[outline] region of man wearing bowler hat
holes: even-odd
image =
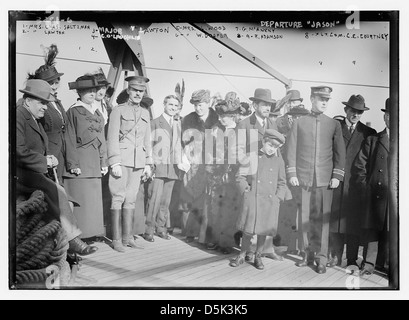
[[[144,210],[135,210],[135,204],[141,180],[145,181],[150,178],[152,174],[151,167],[152,163],[150,131],[150,116],[148,110],[142,108],[140,104],[145,92],[147,83],[149,79],[142,76],[132,76],[125,79],[128,83],[128,101],[114,108],[110,114],[107,140],[108,150],[108,163],[110,167],[109,187],[112,195],[112,201],[111,208],[113,248],[119,252],[125,252],[124,246],[129,246],[133,248],[141,248],[134,240],[132,234],[134,211],[139,215],[144,215]],[[121,230],[121,216],[122,218],[122,233]]]
[[[41,123],[39,121],[44,115],[47,108],[47,104],[55,100],[52,94],[52,88],[46,81],[39,79],[31,79],[26,81],[26,88],[18,90],[24,94],[22,105],[17,107],[16,116],[16,190],[18,195],[24,194],[29,195],[36,190],[44,190],[45,198],[48,204],[47,214],[59,220],[67,235],[69,243],[69,252],[83,255],[87,255],[95,252],[97,247],[87,245],[80,239],[81,231],[78,227],[72,208],[72,200],[69,199],[63,187],[46,177],[47,169],[58,166],[58,161],[55,156],[49,154],[48,143],[48,138]]]
[[[353,191],[354,187],[351,181],[351,173],[353,169],[353,163],[362,147],[365,140],[368,136],[376,134],[376,131],[360,122],[361,117],[365,111],[369,110],[365,103],[365,99],[359,95],[352,95],[347,102],[341,102],[345,105],[344,110],[346,115],[345,119],[339,122],[341,126],[343,138],[346,148],[345,175],[343,181],[338,188],[334,190],[331,214],[330,231],[330,253],[331,257],[327,266],[332,267],[336,265],[341,265],[341,260],[345,242],[347,243],[347,265],[355,265],[358,258],[360,224],[358,219],[359,215],[357,209],[361,200],[357,197],[353,197]]]
[[[352,179],[357,187],[355,193],[359,199],[358,204],[362,204],[359,207],[361,227],[360,232],[361,238],[368,246],[364,256],[361,273],[364,274],[372,274],[375,268],[381,271],[385,271],[385,265],[388,259],[388,247],[389,215],[388,203],[389,193],[388,168],[389,146],[389,111],[390,107],[388,98],[385,103],[385,109],[381,109],[384,113],[385,129],[377,134],[368,137],[365,141],[354,163],[352,174]]]
[[[323,114],[327,108],[329,100],[331,96],[332,88],[325,86],[311,87],[311,94],[310,99],[312,104],[311,113],[295,121],[288,136],[287,167],[287,177],[291,186],[295,187],[295,196],[301,206],[302,252],[303,260],[297,263],[297,266],[302,267],[312,264],[314,260],[317,264],[317,273],[321,274],[326,272],[329,236],[329,226],[333,189],[338,187],[344,176],[345,154],[345,147],[340,123]]]

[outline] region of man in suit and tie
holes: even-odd
[[[354,187],[351,178],[351,174],[353,163],[359,152],[365,140],[368,136],[376,134],[376,131],[360,122],[363,113],[369,109],[365,104],[364,98],[360,94],[352,95],[347,102],[341,102],[345,105],[344,109],[346,116],[344,120],[340,121],[344,141],[346,148],[346,156],[344,181],[334,191],[331,214],[330,235],[330,253],[331,257],[327,265],[328,267],[332,267],[336,265],[341,265],[345,241],[347,244],[347,265],[355,265],[358,257],[359,242],[360,224],[358,219],[359,213],[355,210],[359,206],[357,202],[360,198],[352,196]]]
[[[167,221],[169,218],[169,206],[175,181],[179,179],[179,170],[177,166],[180,162],[181,158],[181,125],[179,120],[174,117],[179,108],[180,100],[174,95],[167,95],[164,100],[164,111],[161,116],[151,121],[152,154],[153,162],[155,168],[154,179],[152,183],[152,193],[148,203],[145,232],[143,236],[146,241],[154,242],[154,232],[159,237],[167,240],[171,239],[167,231]]]
[[[329,227],[333,190],[337,188],[344,177],[345,155],[345,145],[342,135],[342,131],[339,122],[325,115],[326,110],[331,96],[332,88],[325,86],[311,87],[310,99],[312,104],[311,113],[300,118],[294,122],[288,137],[287,162],[287,175],[290,185],[295,187],[294,195],[301,205],[302,235],[303,260],[295,264],[301,268],[311,264],[315,261],[317,265],[316,271],[320,274],[325,274],[328,254]]]

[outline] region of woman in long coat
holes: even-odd
[[[263,139],[263,147],[257,155],[257,161],[250,160],[247,165],[241,165],[237,174],[237,182],[242,198],[242,206],[236,223],[237,229],[243,232],[242,244],[240,253],[235,259],[231,261],[230,266],[235,267],[243,263],[246,253],[250,248],[251,237],[257,234],[257,245],[254,264],[257,269],[264,269],[261,259],[261,253],[263,249],[266,236],[275,236],[277,231],[280,201],[283,201],[286,193],[286,180],[284,163],[279,148],[285,141],[284,136],[274,129],[266,129]]]
[[[54,156],[58,159],[57,174],[58,182],[63,186],[63,181],[62,176],[65,169],[70,172],[74,172],[78,168],[78,164],[75,145],[75,139],[64,108],[61,102],[57,97],[57,92],[60,86],[60,79],[63,74],[58,72],[55,66],[55,59],[58,53],[58,49],[56,45],[52,45],[48,48],[45,58],[45,64],[39,67],[33,74],[29,74],[28,79],[40,79],[46,81],[50,84],[54,101],[47,103],[47,108],[44,114],[44,117],[39,120],[43,126],[48,138],[48,144],[49,154]]]
[[[107,171],[107,150],[104,135],[104,119],[101,113],[92,106],[98,84],[97,80],[92,76],[81,76],[74,82],[69,83],[70,89],[76,89],[80,98],[67,112],[67,116],[74,131],[76,139],[76,149],[78,157],[80,171],[78,175],[67,172],[64,173],[65,181],[65,186],[70,195],[74,197],[81,206],[74,209],[74,213],[81,229],[83,238],[105,235],[103,220],[102,193],[101,178]]]
[[[187,242],[193,241],[195,237],[200,237],[199,241],[202,243],[209,241],[205,231],[208,220],[206,214],[207,210],[205,209],[206,201],[206,191],[208,191],[207,176],[205,161],[205,130],[215,127],[219,121],[217,113],[210,107],[210,91],[201,89],[193,92],[190,102],[195,106],[195,110],[182,119],[182,140],[185,153],[187,153],[191,166],[190,170],[186,173],[183,179],[183,187],[181,191],[180,201],[180,205],[183,212],[182,217],[182,232],[186,237]]]

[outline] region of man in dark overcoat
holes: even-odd
[[[39,121],[44,115],[47,108],[47,104],[54,100],[51,87],[46,81],[39,79],[28,79],[25,88],[20,90],[23,94],[22,105],[18,106],[16,114],[16,188],[17,194],[23,194],[28,195],[37,190],[44,190],[45,198],[48,204],[48,209],[47,213],[60,221],[69,241],[69,252],[84,255],[93,254],[98,248],[94,246],[89,246],[80,239],[81,231],[78,227],[77,222],[73,213],[71,199],[69,199],[63,187],[46,177],[47,169],[58,166],[58,161],[55,156],[49,154],[48,142],[48,138],[41,123]]]
[[[360,213],[355,210],[360,206],[356,202],[361,200],[357,197],[353,198],[350,193],[354,189],[351,185],[351,172],[353,163],[365,140],[368,136],[376,134],[375,130],[363,124],[360,120],[363,112],[370,109],[366,107],[364,98],[360,95],[352,95],[347,102],[342,102],[345,106],[344,110],[346,114],[345,119],[340,122],[346,149],[345,176],[343,181],[338,188],[334,190],[331,214],[330,237],[330,251],[331,257],[327,265],[328,267],[332,267],[336,265],[341,265],[345,241],[347,244],[347,265],[355,265],[358,257],[360,224],[358,218]]]
[[[345,156],[345,146],[339,122],[323,114],[326,109],[331,96],[332,88],[325,86],[311,87],[311,94],[310,98],[312,105],[311,113],[296,120],[293,125],[288,138],[287,165],[287,177],[291,186],[297,187],[295,196],[301,205],[303,244],[303,260],[295,265],[302,267],[312,263],[314,259],[317,264],[317,272],[321,274],[326,272],[329,236],[329,224],[332,200],[332,190],[338,187],[344,176]]]
[[[389,214],[388,203],[388,192],[389,188],[388,173],[389,141],[389,99],[387,99],[385,105],[385,109],[381,109],[384,113],[385,129],[376,135],[369,136],[366,140],[354,163],[353,172],[353,179],[357,186],[357,191],[356,193],[359,197],[361,205],[359,209],[361,213],[361,233],[364,243],[368,243],[367,251],[362,266],[362,272],[368,274],[373,272],[375,267],[382,269],[387,261],[388,243],[388,232],[389,228],[388,223]]]

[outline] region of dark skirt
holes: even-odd
[[[68,193],[79,203],[80,207],[74,207],[74,214],[77,220],[78,225],[82,232],[81,238],[87,238],[95,236],[105,236],[105,231],[103,219],[103,210],[102,193],[101,178],[66,178],[64,181],[64,185]]]

